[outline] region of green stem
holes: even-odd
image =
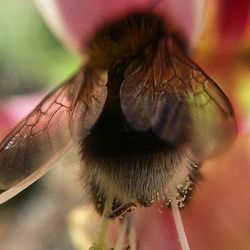
[[[98,234],[97,239],[93,244],[93,246],[88,250],[104,250],[105,248],[105,242],[107,230],[109,222],[109,219],[105,217],[105,214],[109,213],[112,210],[113,198],[107,197],[105,204],[105,206],[104,210],[101,224],[99,233]]]

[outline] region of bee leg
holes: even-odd
[[[123,219],[126,214],[129,213],[136,208],[136,204],[132,202],[129,202],[115,209],[110,212],[104,213],[104,216],[109,219],[113,219],[119,217],[121,219]]]

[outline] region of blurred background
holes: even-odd
[[[48,30],[35,9],[31,1],[16,1],[12,0],[8,1],[4,0],[0,2],[0,30],[1,38],[0,42],[1,70],[0,98],[5,98],[10,95],[32,93],[53,87],[67,77],[76,69],[79,63],[79,59],[66,51]]]
[[[80,65],[80,59],[69,52],[55,39],[41,19],[37,11],[30,1],[8,0],[0,0],[0,139],[40,100],[42,96],[59,83],[68,78]],[[72,238],[75,242],[89,240],[82,237],[78,237],[77,233],[72,233],[77,226],[77,218],[85,215],[76,212],[75,207],[80,207],[85,203],[84,192],[76,176],[78,170],[78,159],[74,150],[68,154],[64,157],[51,172],[9,202],[0,207],[0,250],[38,250],[73,249]],[[214,28],[216,26],[218,10],[212,0],[206,14],[205,28],[193,55],[198,63],[211,75],[234,101],[234,105],[237,106],[237,113],[242,119],[241,127],[242,131],[249,131],[250,121],[250,31],[246,32],[232,48],[230,55],[223,53],[223,47]],[[81,231],[86,225],[80,225]],[[90,234],[94,232],[89,226]]]
[[[50,32],[41,19],[31,1],[1,0],[0,5],[0,139],[26,114],[34,107],[45,94],[67,78],[79,67],[80,59],[63,48]],[[69,227],[74,221],[68,219],[73,208],[84,204],[82,188],[77,179],[76,174],[79,170],[76,154],[72,151],[58,163],[54,170],[13,199],[0,207],[0,250],[56,250],[73,249],[70,239]]]

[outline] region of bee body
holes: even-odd
[[[88,57],[86,64],[70,79],[47,95],[37,106],[0,144],[0,204],[9,199],[38,179],[51,168],[52,164],[74,143],[78,143],[82,167],[81,176],[91,196],[97,210],[102,213],[107,199],[113,201],[113,207],[116,212],[130,210],[130,204],[139,204],[146,206],[158,201],[170,204],[173,194],[178,198],[179,206],[183,206],[196,178],[199,164],[204,160],[217,154],[230,145],[235,137],[236,127],[232,108],[229,100],[215,82],[197,65],[189,58],[184,40],[170,30],[161,19],[145,13],[132,15],[99,30],[86,49]]]

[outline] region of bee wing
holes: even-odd
[[[0,204],[6,201],[24,189],[42,176],[51,168],[52,164],[67,150],[72,146],[73,138],[78,136],[85,137],[98,118],[101,112],[105,102],[107,93],[106,88],[97,74],[88,70],[80,70],[74,77],[47,95],[35,109],[10,132],[0,145],[0,189],[2,192],[0,195]]]
[[[226,96],[213,80],[209,77],[177,47],[172,43],[167,43],[161,42],[159,46],[158,50],[151,63],[137,66],[135,63],[130,65],[125,73],[124,80],[121,87],[121,104],[123,112],[126,118],[133,127],[140,131],[145,131],[151,129],[162,139],[176,146],[186,143],[190,144],[194,152],[199,159],[203,159],[217,154],[230,144],[235,137],[236,131],[236,127],[232,108],[230,102]]]

